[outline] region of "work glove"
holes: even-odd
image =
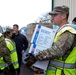
[[[29,53],[26,55],[26,57],[24,61],[26,62],[26,66],[30,67],[30,66],[36,62],[36,59],[33,54]]]
[[[42,61],[46,60],[49,60],[49,57],[53,56],[52,55],[48,53],[50,52],[46,52],[49,50],[44,50],[42,51],[41,51],[37,53],[34,55],[36,59],[41,61],[44,60]]]

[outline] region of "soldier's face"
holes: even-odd
[[[15,36],[15,33],[12,33],[12,38],[11,36],[12,40]]]
[[[9,37],[12,37],[12,32],[9,33],[11,34],[8,34]]]
[[[54,25],[60,25],[62,21],[62,14],[54,14],[52,15],[51,16],[51,20]]]

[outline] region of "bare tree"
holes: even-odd
[[[50,20],[50,15],[47,13],[42,14],[40,17],[39,16],[35,22],[47,23],[48,23],[52,22]]]

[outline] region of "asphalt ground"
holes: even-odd
[[[34,73],[27,67],[22,64],[21,69],[20,75],[34,75]]]
[[[23,64],[22,63],[20,75],[45,75],[43,74],[34,74],[32,70],[27,67]]]

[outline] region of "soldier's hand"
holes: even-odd
[[[48,60],[49,55],[47,51],[48,50],[45,50],[41,51],[35,54],[34,56],[35,56],[37,60]]]
[[[29,53],[26,55],[25,62],[26,62],[26,66],[30,67],[30,66],[36,62],[36,59],[33,54]]]

